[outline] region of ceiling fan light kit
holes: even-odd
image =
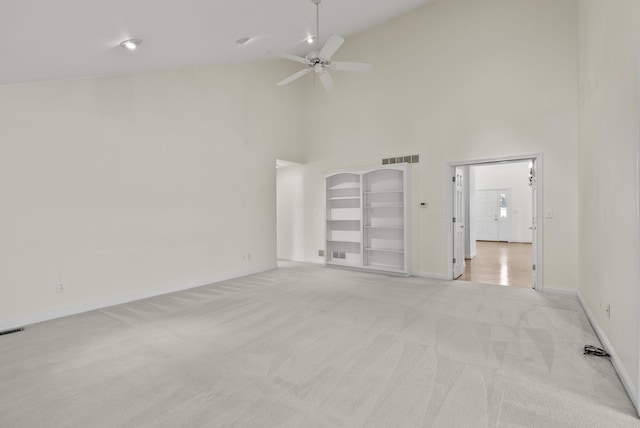
[[[130,51],[135,51],[142,43],[142,41],[138,39],[129,39],[120,43],[120,46]]]
[[[320,37],[319,28],[319,5],[322,0],[311,0],[312,3],[316,5],[316,35],[306,39],[309,44],[316,40],[316,51],[311,52],[304,57],[283,53],[279,54],[282,58],[302,63],[308,67],[291,75],[277,83],[278,86],[284,86],[313,71],[319,78],[325,90],[332,91],[335,87],[333,80],[328,70],[339,71],[347,71],[366,72],[371,71],[373,67],[371,63],[353,62],[343,62],[331,61],[332,57],[345,41],[341,36],[331,35],[320,50],[319,46],[319,41]]]

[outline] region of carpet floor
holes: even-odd
[[[28,326],[24,332],[0,337],[0,427],[510,427],[639,427],[634,408],[607,358],[583,355],[584,344],[600,345],[575,297],[541,293],[533,290],[472,283],[396,277],[342,270],[307,264],[283,263],[277,270]]]

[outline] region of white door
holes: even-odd
[[[480,190],[476,191],[476,208],[475,212],[476,240],[510,242],[510,211],[509,207],[510,201],[510,189],[502,189],[500,190]]]
[[[537,206],[538,201],[537,198],[537,178],[536,161],[532,160],[530,164],[530,182],[532,189],[532,265],[532,288],[537,288],[538,280],[537,257],[538,253],[537,230],[537,215],[538,211]]]
[[[462,168],[455,168],[455,175],[453,178],[455,182],[453,200],[453,240],[454,244],[453,265],[453,277],[458,278],[464,273],[465,267],[465,252],[464,207],[464,177]]]
[[[483,190],[481,191],[476,191],[475,222],[475,240],[498,241],[498,192],[494,190]]]

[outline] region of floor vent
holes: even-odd
[[[14,329],[3,331],[0,332],[0,336],[5,335],[16,333],[23,331],[24,331],[24,328],[18,328]]]

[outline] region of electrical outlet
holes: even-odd
[[[252,257],[251,253],[248,253],[247,256],[247,260],[248,260],[250,261]]]
[[[324,250],[318,250],[318,256],[324,256]]]
[[[64,283],[58,283],[56,289],[58,293],[61,293],[65,291],[65,288]]]
[[[607,306],[606,310],[605,310],[607,314],[607,318],[610,319],[611,311],[610,304],[608,305]]]

